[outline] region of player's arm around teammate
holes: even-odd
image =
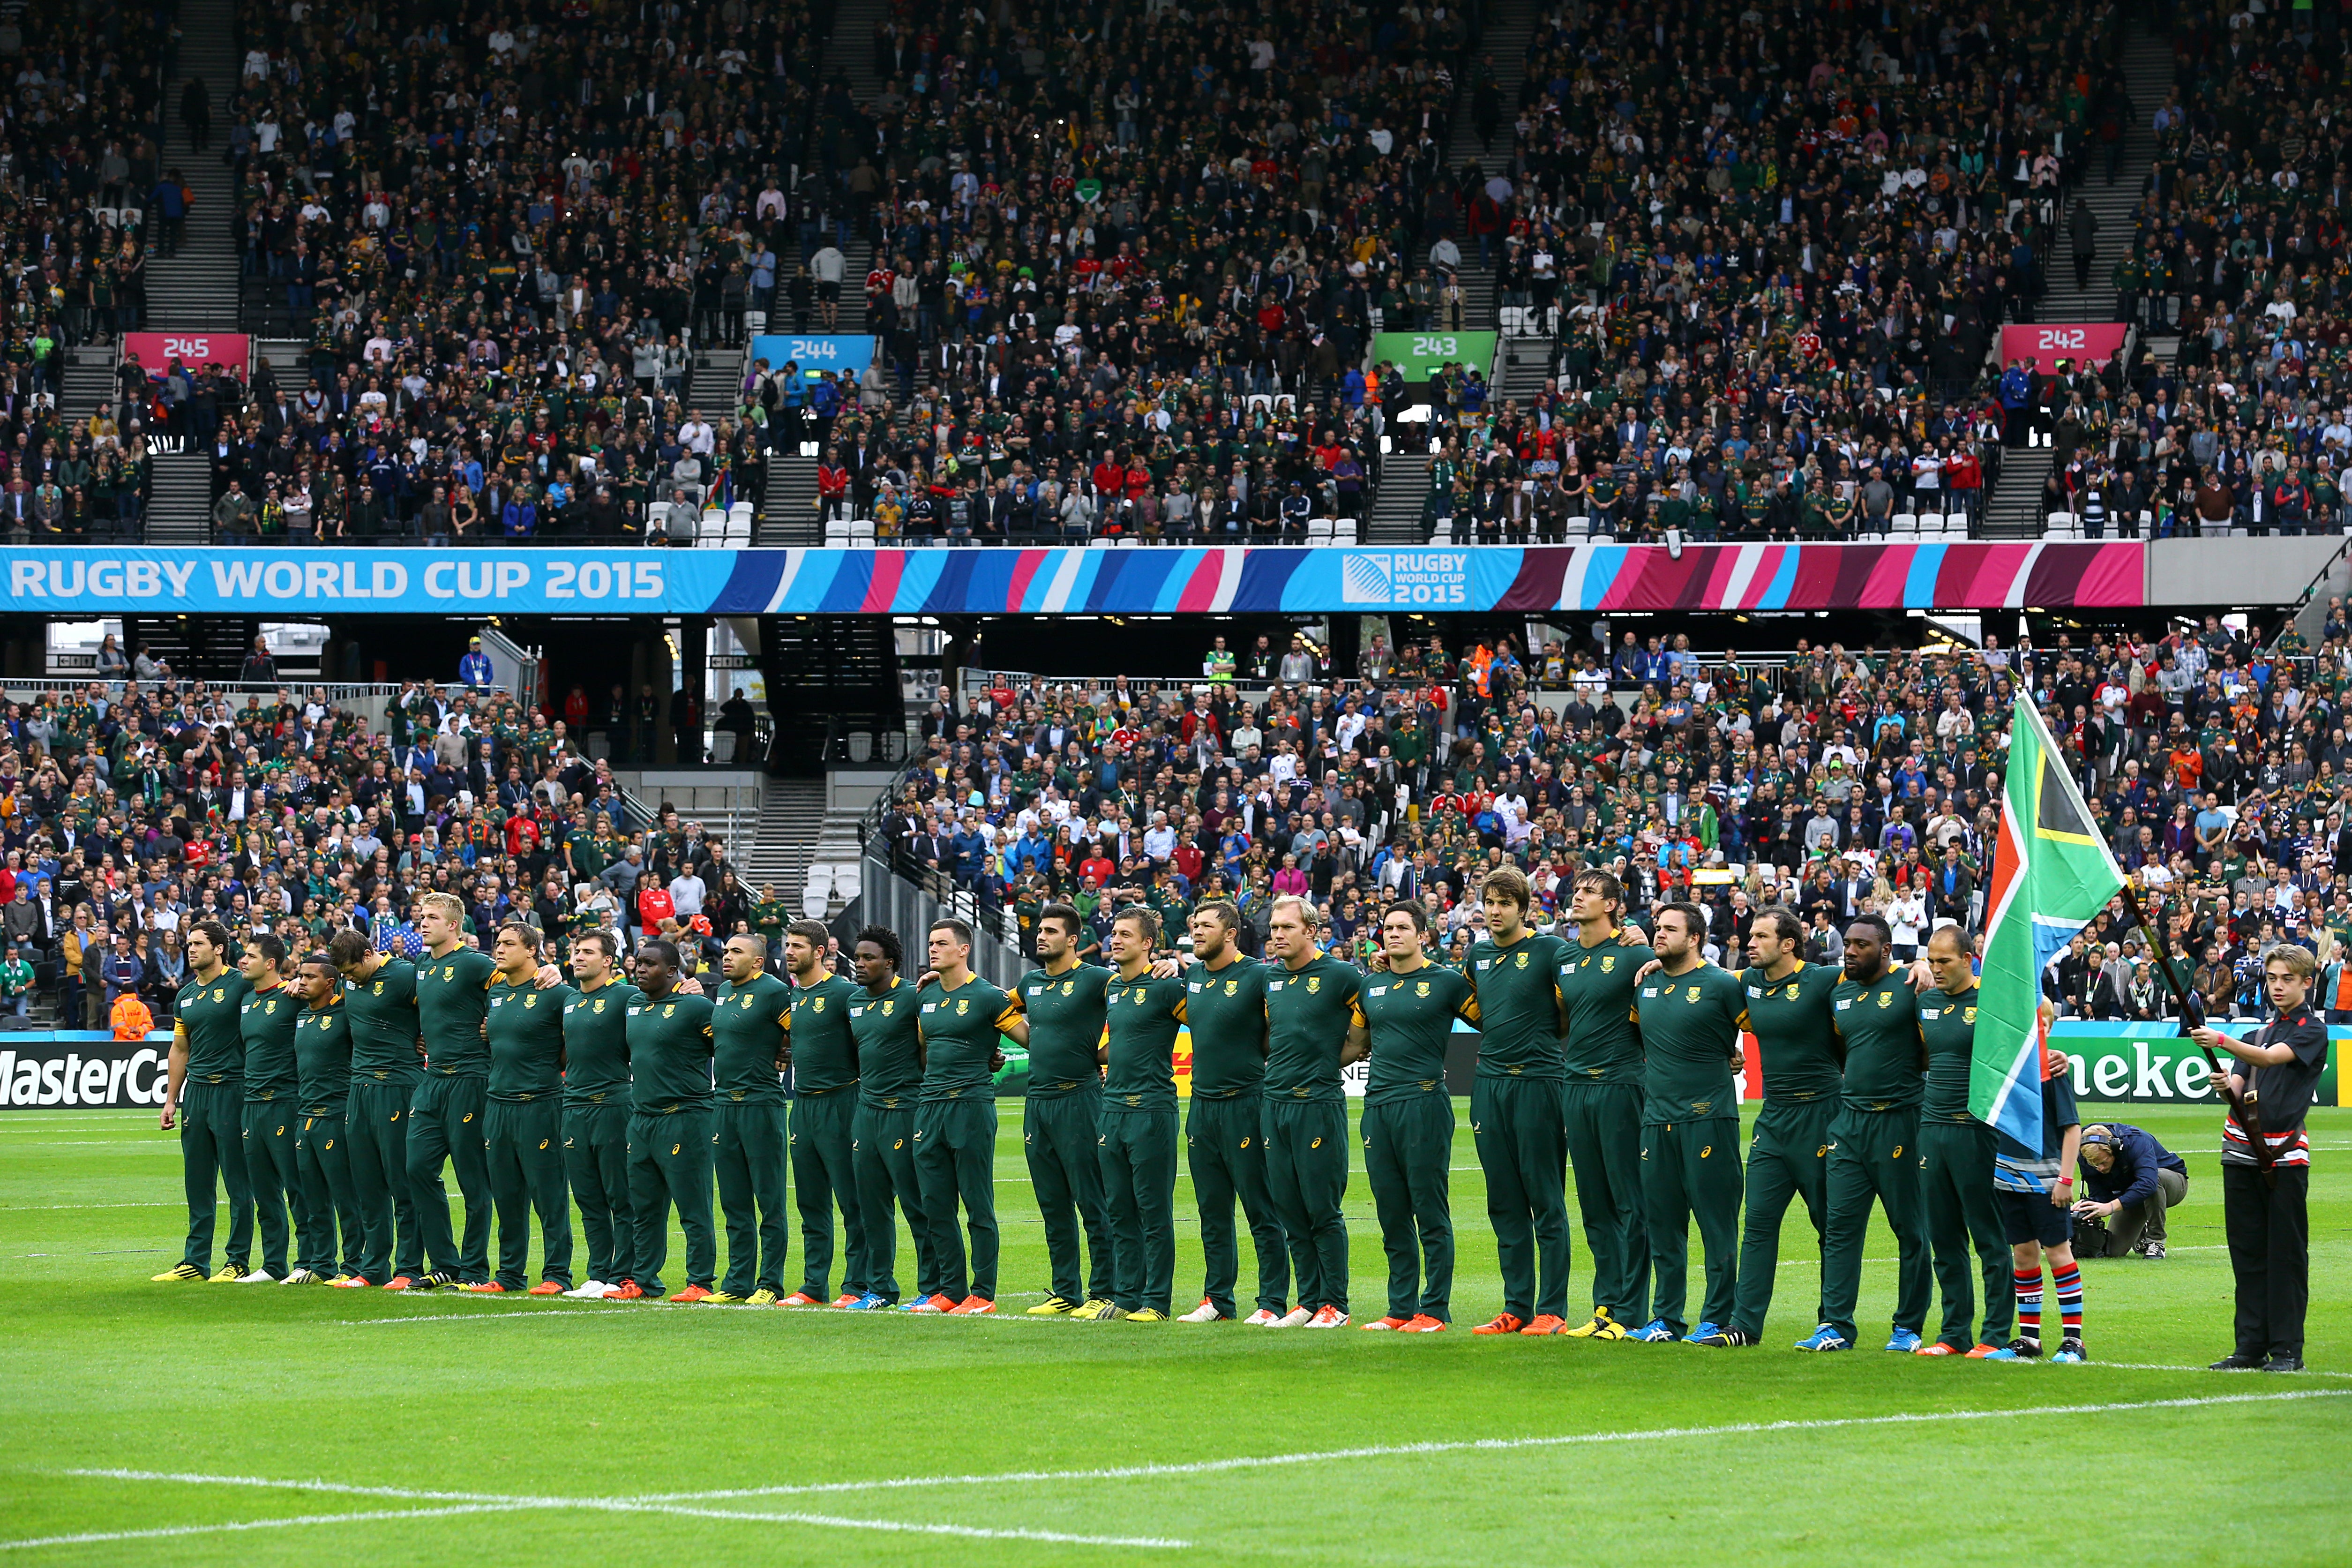
[[[1079,961],[1084,920],[1074,906],[1055,901],[1040,909],[1034,931],[1040,968],[1023,976],[1014,987],[1028,1025],[1029,1069],[1023,1109],[1023,1151],[1043,1224],[1050,1271],[1047,1299],[1027,1309],[1027,1315],[1108,1318],[1117,1315],[1113,1287],[1113,1244],[1098,1149],[1103,1102],[1097,1053],[1106,1025],[1109,971]]]
[[[1254,1310],[1244,1321],[1252,1326],[1272,1326],[1287,1315],[1291,1270],[1287,1246],[1267,1187],[1262,1101],[1268,1047],[1265,1003],[1268,967],[1243,955],[1238,945],[1240,914],[1230,900],[1203,900],[1188,920],[1195,961],[1185,974],[1187,1012],[1192,1042],[1192,1095],[1185,1130],[1187,1161],[1199,1212],[1204,1269],[1203,1300],[1179,1321],[1202,1324],[1237,1317],[1235,1295],[1239,1259],[1234,1209],[1237,1201],[1249,1230],[1256,1263],[1257,1289]]]
[[[712,1010],[714,1093],[710,1150],[727,1246],[727,1271],[707,1300],[711,1305],[777,1304],[790,1231],[786,1213],[788,1111],[782,1075],[790,1062],[792,995],[788,987],[765,971],[765,945],[749,933],[729,937],[720,956],[724,983]],[[792,1305],[824,1305],[821,1284],[818,1292],[803,1291],[792,1300]]]
[[[1637,991],[1634,1013],[1643,1036],[1645,1066],[1642,1152],[1647,1237],[1655,1279],[1653,1319],[1635,1338],[1653,1342],[1682,1338],[1706,1342],[1731,1321],[1736,1299],[1739,1212],[1743,1187],[1739,1154],[1738,1071],[1743,1061],[1741,1036],[1749,1024],[1741,985],[1734,975],[1703,959],[1706,917],[1696,904],[1671,900],[1656,910],[1654,944],[1660,966]],[[1688,1232],[1695,1218],[1704,1246],[1706,1286],[1700,1321],[1694,1330],[1685,1324]]]
[[[1031,1033],[1019,999],[981,978],[970,966],[972,932],[961,920],[942,920],[927,933],[930,972],[937,977],[919,992],[919,1013],[926,1054],[916,1137],[923,1209],[933,1231],[943,1289],[915,1310],[969,1316],[994,1313],[1001,1242],[993,1202],[993,1163],[997,1129],[993,1073],[1002,1059],[1000,1036],[1026,1046]]]
[[[230,938],[225,925],[210,921],[196,922],[186,939],[188,971],[175,999],[173,1037],[167,1062],[167,1092],[158,1122],[163,1131],[179,1130],[188,1222],[182,1261],[153,1279],[158,1282],[236,1282],[249,1273],[254,1218],[249,1176],[243,1152],[243,1043],[238,1030],[239,1010],[249,987],[244,977],[228,966]],[[230,1228],[221,1269],[209,1274],[220,1189],[226,1187],[230,1211]]]
[[[1368,1331],[1438,1332],[1448,1327],[1455,1240],[1450,1215],[1449,1173],[1455,1120],[1445,1077],[1445,1053],[1456,1018],[1478,1021],[1479,1007],[1467,977],[1430,963],[1425,950],[1427,918],[1417,900],[1391,904],[1381,920],[1384,967],[1364,980],[1361,1005],[1367,1021],[1370,1068],[1360,1126],[1368,1184],[1371,1187],[1390,1270],[1386,1315],[1361,1326]]]
[[[605,1299],[636,1278],[635,1226],[628,1184],[629,1062],[627,1011],[642,995],[621,977],[619,941],[614,932],[601,930],[583,933],[571,941],[570,962],[576,986],[562,1008],[564,1051],[562,1145],[567,1184],[579,1208],[588,1255],[586,1278],[564,1294],[576,1299]]]
[[[266,931],[251,936],[239,954],[236,968],[248,987],[237,1012],[244,1055],[243,1155],[254,1200],[261,1247],[261,1265],[241,1279],[243,1283],[269,1283],[290,1277],[289,1248],[296,1243],[289,1211],[299,1220],[303,1208],[295,1146],[299,1138],[295,1032],[299,1006],[282,983],[286,944]]]
[[[1275,900],[1270,909],[1268,949],[1275,961],[1265,983],[1269,1055],[1262,1099],[1269,1191],[1290,1244],[1298,1277],[1298,1306],[1275,1326],[1344,1327],[1349,1320],[1348,1236],[1341,1206],[1347,1182],[1349,1138],[1341,1068],[1369,1053],[1360,998],[1361,975],[1353,966],[1322,953],[1317,946],[1318,916],[1305,900],[1287,896]]]
[[[915,1293],[901,1308],[908,1310],[942,1292],[930,1226],[923,1210],[914,1155],[918,1100],[925,1061],[914,984],[901,978],[902,948],[896,933],[877,925],[859,931],[851,953],[858,991],[848,1005],[858,1049],[859,1099],[854,1134],[856,1173],[869,1248],[869,1286],[878,1306],[900,1305],[896,1269],[897,1237],[894,1207],[905,1212],[915,1254]]]
[[[1123,910],[1114,920],[1108,948],[1113,963],[1103,1055],[1108,1070],[1098,1124],[1097,1151],[1114,1249],[1114,1316],[1136,1322],[1164,1322],[1171,1317],[1175,1251],[1173,1207],[1178,1118],[1173,1063],[1174,1039],[1187,1021],[1187,991],[1182,978],[1155,974],[1151,955],[1159,935],[1159,916],[1139,904]]]
[[[674,943],[658,939],[641,943],[636,957],[637,996],[626,1012],[630,1072],[629,1183],[635,1233],[636,1277],[613,1294],[619,1300],[657,1297],[664,1288],[660,1273],[667,1261],[669,1211],[675,1204],[686,1245],[688,1284],[671,1299],[689,1303],[707,1300],[715,1280],[717,1247],[712,1217],[711,1111],[713,1100],[711,1001],[677,990],[679,956]]]
[[[299,1135],[295,1148],[301,1196],[302,1255],[285,1284],[342,1283],[359,1272],[363,1239],[347,1130],[347,1106],[352,1077],[352,1039],[341,990],[341,979],[328,953],[313,952],[301,959],[289,984],[290,997],[300,1005],[295,1039],[299,1080]]]
[[[825,961],[830,934],[821,921],[803,920],[787,927],[784,960],[793,983],[788,1023],[793,1089],[788,1138],[793,1186],[803,1241],[803,1280],[796,1296],[807,1304],[824,1304],[835,1250],[834,1209],[840,1210],[844,1235],[842,1293],[830,1303],[836,1308],[867,1310],[884,1303],[873,1286],[871,1245],[855,1172],[855,1125],[860,1078],[859,1053],[848,1010],[858,988],[846,977],[835,973]]]
[[[464,942],[464,907],[454,894],[434,892],[420,898],[417,925],[427,952],[416,967],[415,994],[427,1058],[412,1102],[407,1138],[407,1166],[429,1272],[415,1281],[417,1289],[487,1282],[492,1205],[482,1131],[488,1100],[488,1054],[484,1033],[489,988],[497,979],[497,966],[490,955]],[[466,1212],[461,1232],[453,1230],[443,1175],[445,1164],[454,1170]]]
[[[1931,933],[1926,951],[1937,989],[1920,998],[1918,1011],[1928,1062],[1919,1131],[1923,1208],[1943,1310],[1939,1335],[1917,1353],[2004,1360],[2017,1358],[2007,1347],[2017,1308],[2012,1260],[1995,1194],[1995,1141],[1991,1131],[1968,1111],[1979,994],[1972,965],[1973,943],[1958,925],[1946,925]],[[1970,1249],[1984,1279],[1985,1308],[1980,1330],[1975,1327]]]
[[[352,1034],[352,1068],[346,1114],[353,1186],[362,1230],[361,1267],[339,1285],[352,1289],[373,1287],[404,1290],[423,1273],[422,1232],[407,1167],[406,1132],[424,1057],[413,966],[371,948],[366,935],[354,929],[335,932],[327,951],[341,980],[345,1016]]]
[[[485,1162],[497,1217],[499,1252],[494,1279],[468,1288],[478,1293],[511,1293],[525,1289],[532,1215],[536,1211],[541,1239],[541,1279],[529,1288],[530,1295],[555,1295],[572,1289],[571,1211],[562,1146],[562,1098],[565,1038],[563,1009],[578,994],[568,986],[542,990],[538,984],[541,935],[536,930],[517,921],[501,924],[493,941],[494,980],[488,990],[485,1028],[489,1058],[483,1138]]]
[[[1568,1012],[1564,1112],[1568,1156],[1574,1172],[1579,1213],[1593,1262],[1592,1316],[1564,1332],[1570,1337],[1622,1341],[1650,1320],[1650,1266],[1641,1177],[1642,1038],[1632,1015],[1637,973],[1655,954],[1636,931],[1623,927],[1623,887],[1612,873],[1593,869],[1578,875],[1571,891],[1570,915],[1577,935],[1566,947],[1558,978]]]

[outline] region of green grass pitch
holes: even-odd
[[[2171,1258],[2086,1264],[2089,1366],[2000,1365],[1887,1355],[1874,1348],[1892,1304],[1891,1238],[1875,1232],[1861,1303],[1864,1349],[1831,1358],[1794,1354],[1815,1287],[1811,1228],[1793,1212],[1766,1345],[1749,1350],[1472,1337],[1500,1301],[1465,1113],[1453,1166],[1460,1256],[1454,1331],[1425,1336],[1025,1320],[1046,1274],[1012,1102],[1003,1105],[998,1166],[1006,1318],[982,1320],[149,1284],[179,1253],[178,1146],[145,1112],[0,1112],[1,1563],[814,1561],[838,1563],[2003,1563],[2125,1551],[2132,1563],[2347,1563],[2352,1480],[2352,1110],[2315,1111],[2310,1373],[2299,1378],[2203,1372],[2231,1343],[2212,1110],[2132,1112],[2191,1163],[2190,1197],[2172,1214]],[[1385,1268],[1360,1170],[1348,1196],[1355,1301],[1379,1311]],[[1195,1300],[1200,1268],[1188,1187],[1179,1193],[1179,1311]],[[1588,1258],[1578,1237],[1572,1300],[1585,1300]]]

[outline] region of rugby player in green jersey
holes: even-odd
[[[1114,1249],[1114,1299],[1104,1318],[1150,1323],[1171,1321],[1175,1256],[1173,1199],[1177,1163],[1178,1110],[1173,1062],[1174,1041],[1187,1023],[1187,988],[1181,976],[1156,973],[1152,955],[1160,930],[1157,911],[1134,904],[1116,915],[1107,946],[1116,967],[1110,976],[1105,1044],[1099,1048],[1106,1069],[1097,1138],[1099,1163]]]
[[[1496,1236],[1504,1297],[1502,1310],[1473,1333],[1549,1336],[1565,1330],[1570,1258],[1565,1186],[1568,1158],[1564,1096],[1566,1016],[1559,982],[1570,953],[1566,942],[1528,929],[1533,892],[1526,876],[1513,866],[1489,870],[1480,895],[1488,934],[1472,947],[1465,969],[1481,1032],[1470,1114],[1474,1137],[1487,1191],[1487,1208]]]
[[[1645,973],[1633,1005],[1645,1054],[1642,1155],[1648,1244],[1654,1275],[1654,1317],[1634,1338],[1654,1343],[1685,1337],[1688,1232],[1695,1217],[1705,1250],[1706,1292],[1694,1340],[1707,1340],[1731,1320],[1735,1300],[1742,1183],[1738,1142],[1739,1071],[1744,1060],[1741,1034],[1749,1026],[1741,984],[1734,974],[1703,959],[1706,917],[1696,904],[1671,900],[1656,907],[1654,932],[1658,968]]]
[[[1926,1053],[1918,1021],[1918,999],[1906,974],[1890,966],[1890,929],[1882,918],[1867,914],[1855,917],[1845,934],[1845,978],[1835,990],[1832,1017],[1846,1054],[1840,1109],[1832,1127],[1823,1252],[1825,1310],[1822,1324],[1796,1348],[1820,1352],[1848,1350],[1855,1342],[1853,1312],[1859,1290],[1864,1241],[1874,1204],[1882,1204],[1897,1242],[1897,1299],[1888,1351],[1917,1350],[1933,1285],[1919,1183],[1919,1110],[1924,1094]]]
[[[267,1283],[289,1278],[290,1213],[299,1219],[303,1208],[295,1144],[299,1137],[299,1082],[294,1037],[299,1005],[283,985],[284,942],[274,935],[262,931],[245,943],[236,964],[249,988],[237,1016],[244,1053],[243,1150],[261,1240],[261,1266],[243,1278],[242,1283]]]
[[[1039,910],[1034,936],[1041,967],[1021,977],[1014,988],[1029,1023],[1029,1066],[1023,1126],[1024,1151],[1044,1226],[1052,1281],[1046,1300],[1027,1309],[1027,1315],[1104,1317],[1113,1314],[1113,1240],[1105,1204],[1105,1179],[1097,1152],[1102,1104],[1098,1053],[1105,1026],[1109,970],[1078,961],[1084,922],[1075,906],[1054,901]],[[1083,1226],[1087,1257],[1081,1259],[1080,1235]]]
[[[782,1075],[790,1064],[792,993],[783,982],[766,973],[765,945],[750,934],[729,937],[720,955],[724,984],[712,1011],[714,1089],[711,1152],[727,1244],[728,1269],[707,1300],[713,1305],[778,1304],[789,1233],[785,1211],[788,1153],[786,1098]],[[815,1294],[804,1290],[792,1299],[791,1305],[824,1305],[822,1286]]]
[[[572,1288],[572,1232],[562,1147],[563,1007],[578,995],[569,986],[539,987],[540,932],[511,920],[500,925],[492,943],[496,974],[488,990],[485,1036],[489,1062],[483,1130],[487,1171],[496,1211],[499,1237],[497,1273],[491,1280],[468,1288],[478,1294],[522,1291],[528,1265],[531,1214],[536,1210],[541,1238],[541,1279],[529,1288],[532,1296],[556,1295]]]
[[[1635,930],[1621,929],[1624,894],[1615,875],[1591,869],[1575,878],[1569,913],[1577,935],[1568,945],[1558,979],[1568,1016],[1564,1118],[1569,1159],[1574,1173],[1580,1215],[1593,1261],[1592,1317],[1564,1331],[1570,1337],[1622,1340],[1649,1321],[1650,1268],[1641,1181],[1642,1045],[1638,1026],[1632,1021],[1637,972],[1655,956]]]
[[[236,1282],[249,1273],[253,1232],[253,1203],[243,1142],[244,1047],[238,1024],[250,983],[228,966],[230,941],[226,926],[207,920],[193,926],[186,940],[187,972],[175,998],[173,1043],[168,1057],[166,1099],[158,1120],[162,1131],[180,1131],[188,1226],[182,1261],[152,1279],[155,1282]],[[209,1274],[221,1187],[226,1187],[230,1214],[229,1235],[220,1271]]]
[[[788,1144],[803,1241],[803,1282],[798,1295],[812,1304],[823,1304],[835,1247],[833,1211],[839,1206],[845,1237],[842,1292],[831,1304],[844,1310],[872,1310],[887,1304],[872,1285],[873,1258],[855,1167],[856,1121],[860,1079],[859,1052],[849,1010],[859,988],[825,963],[831,935],[822,921],[804,920],[790,923],[784,940],[785,963],[793,985],[788,1027],[793,1088]]]
[[[1792,1197],[1801,1197],[1818,1241],[1825,1225],[1830,1125],[1839,1106],[1844,1050],[1832,1023],[1834,992],[1843,976],[1838,967],[1803,963],[1804,926],[1793,911],[1777,905],[1757,912],[1748,941],[1748,968],[1740,974],[1751,1030],[1758,1041],[1764,1098],[1752,1131],[1746,1172],[1746,1209],[1732,1320],[1711,1335],[1693,1336],[1698,1343],[1725,1349],[1751,1345],[1759,1340],[1774,1291],[1783,1218]],[[1817,1301],[1816,1322],[1827,1310]]]
[[[877,925],[860,930],[851,952],[858,988],[847,1008],[858,1050],[859,1100],[854,1128],[854,1154],[860,1205],[869,1241],[869,1287],[883,1305],[898,1305],[896,1209],[905,1213],[913,1245],[915,1293],[903,1310],[944,1293],[929,1225],[921,1206],[919,1180],[914,1162],[914,1138],[924,1057],[914,984],[899,977],[904,953],[896,933]]]
[[[482,1031],[497,966],[490,955],[463,943],[464,908],[455,894],[434,892],[420,898],[417,928],[427,952],[415,969],[416,1008],[428,1056],[411,1106],[407,1141],[408,1176],[416,1194],[417,1217],[431,1272],[414,1281],[415,1289],[488,1282],[491,1205],[483,1129],[488,1096],[488,1053]],[[466,1209],[462,1233],[454,1233],[442,1172],[452,1166]]]
[[[1361,999],[1370,1055],[1360,1130],[1367,1170],[1390,1267],[1387,1314],[1361,1327],[1369,1331],[1442,1332],[1449,1324],[1455,1243],[1450,1213],[1449,1173],[1455,1120],[1445,1078],[1446,1051],[1456,1018],[1477,1022],[1481,1014],[1472,982],[1461,973],[1429,963],[1425,949],[1427,916],[1417,900],[1392,904],[1381,919],[1383,966],[1364,979]]]
[[[288,986],[290,998],[299,1004],[295,1040],[299,1084],[297,1103],[300,1117],[296,1150],[300,1194],[301,1257],[284,1284],[337,1283],[358,1273],[362,1240],[346,1131],[346,1110],[351,1085],[352,1037],[338,975],[328,954],[315,952],[302,959]]]
[[[1241,918],[1232,901],[1216,898],[1198,904],[1188,920],[1194,961],[1183,975],[1192,1055],[1190,1110],[1185,1130],[1188,1164],[1199,1213],[1204,1267],[1204,1293],[1201,1304],[1178,1321],[1192,1324],[1234,1319],[1239,1258],[1234,1205],[1238,1201],[1251,1234],[1257,1265],[1257,1295],[1247,1324],[1270,1327],[1286,1317],[1291,1270],[1286,1243],[1267,1187],[1261,1099],[1267,1050],[1265,997],[1267,967],[1242,955],[1236,942]]]
[[[352,1075],[346,1118],[354,1192],[360,1210],[362,1239],[362,1266],[350,1279],[333,1282],[346,1289],[376,1286],[404,1290],[422,1272],[423,1247],[406,1160],[408,1113],[425,1053],[415,1004],[415,967],[372,949],[365,934],[354,929],[335,932],[327,950],[343,983],[344,1008],[352,1040]]]
[[[926,1058],[914,1140],[923,1209],[932,1229],[942,1289],[914,1310],[974,1316],[994,1312],[1000,1243],[993,1202],[993,1164],[997,1123],[992,1074],[1003,1060],[999,1036],[1026,1046],[1029,1031],[1019,997],[1001,990],[972,972],[970,963],[971,931],[961,920],[935,921],[927,937],[931,981],[920,987],[916,999]]]
[[[2007,1345],[2016,1315],[2016,1287],[2011,1253],[1995,1190],[1996,1141],[1993,1131],[1968,1110],[1979,988],[1972,968],[1973,942],[1958,925],[1945,925],[1932,932],[1926,952],[1937,988],[1919,998],[1917,1011],[1928,1060],[1919,1130],[1924,1215],[1943,1313],[1939,1336],[1916,1353],[1987,1360],[2021,1360]],[[1986,1306],[1980,1330],[1970,1331],[1975,1305],[1970,1272],[1971,1247],[1983,1277]]]
[[[635,1300],[657,1297],[664,1287],[659,1274],[667,1259],[669,1211],[676,1205],[686,1245],[688,1284],[669,1300],[690,1304],[709,1299],[716,1272],[716,1239],[712,1217],[713,1005],[709,998],[680,990],[678,949],[672,942],[656,938],[640,945],[636,959],[636,995],[625,1010],[631,1081],[628,1163],[637,1273],[607,1299]]]
[[[1369,1054],[1368,1026],[1360,1005],[1362,974],[1351,965],[1320,952],[1316,942],[1318,917],[1306,900],[1285,895],[1270,906],[1265,1009],[1270,1047],[1261,1101],[1270,1195],[1294,1249],[1299,1275],[1299,1305],[1273,1327],[1342,1328],[1349,1321],[1348,1237],[1341,1207],[1348,1175],[1349,1122],[1341,1068]]]
[[[563,1148],[568,1184],[580,1211],[588,1253],[587,1278],[565,1295],[575,1299],[604,1300],[636,1276],[634,1214],[628,1186],[629,1050],[626,1031],[627,1008],[641,1002],[641,993],[619,977],[619,938],[609,930],[583,932],[569,944],[574,994],[563,1005],[564,1062]]]

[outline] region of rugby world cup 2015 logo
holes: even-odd
[[[1342,603],[1354,605],[1405,606],[1421,605],[1463,605],[1468,604],[1468,553],[1461,551],[1350,551],[1341,558],[1340,592]]]
[[[1346,556],[1342,564],[1342,598],[1349,604],[1389,604],[1391,600],[1393,590],[1392,557],[1385,553],[1373,554],[1358,553]]]

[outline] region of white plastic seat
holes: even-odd
[[[814,864],[809,868],[802,896],[802,908],[806,918],[822,920],[828,911],[834,883],[835,868],[828,864]]]
[[[1127,549],[1140,548],[1141,541],[1134,535],[1123,535],[1113,542],[1115,548]]]
[[[1344,518],[1336,521],[1333,532],[1333,541],[1335,544],[1352,545],[1358,542],[1358,520],[1351,518]]]
[[[1087,542],[1087,547],[1107,549],[1111,546],[1112,542],[1108,537],[1101,535],[1096,535],[1089,538]]]
[[[752,539],[753,521],[749,515],[738,516],[730,515],[726,525],[725,548],[742,549],[750,547]]]
[[[1892,520],[1892,531],[1898,532],[1917,532],[1919,525],[1919,519],[1916,513],[1895,513]]]
[[[855,900],[862,894],[862,864],[855,861],[839,864],[834,868],[834,891],[845,903]]]

